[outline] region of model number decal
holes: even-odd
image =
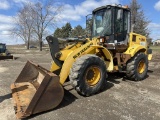
[[[92,43],[91,43],[86,47],[84,48],[79,52],[75,55],[73,57],[74,59],[81,55],[83,53],[92,45],[94,44]]]
[[[140,42],[140,45],[145,46],[146,46],[146,42]]]

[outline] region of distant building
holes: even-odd
[[[159,45],[160,43],[160,39],[156,39],[158,40],[153,41],[153,45]]]

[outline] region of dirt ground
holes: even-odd
[[[75,90],[68,84],[70,83],[65,83],[64,87],[65,89],[65,94],[64,98],[62,102],[56,109],[45,112],[38,114],[34,115],[24,120],[85,120],[91,120],[89,119],[96,120],[160,120],[160,53],[154,51],[153,60],[149,64],[148,76],[145,80],[137,82],[131,81],[125,78],[124,74],[119,74],[115,73],[113,74],[109,74],[109,78],[106,80],[108,81],[104,90],[98,94],[90,97],[83,97],[77,94]],[[47,69],[51,68],[50,67],[51,57],[49,51],[44,51],[40,52],[37,50],[28,50],[30,51],[23,50],[23,55],[21,50],[17,50],[13,55],[18,59],[14,60],[10,60],[0,61],[0,120],[16,120],[16,119],[13,107],[13,103],[11,95],[10,84],[14,82],[17,77],[28,59],[39,64]]]

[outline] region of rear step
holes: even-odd
[[[12,85],[11,83],[12,97],[14,101],[14,105],[15,111],[17,118],[24,118],[31,115],[32,114],[34,114],[52,109],[56,107],[60,104],[62,100],[64,95],[64,91],[63,88],[59,82],[59,76],[56,75],[50,72],[44,68],[38,65],[33,63],[30,61],[28,61],[25,66],[16,80]]]

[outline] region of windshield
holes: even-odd
[[[0,45],[0,49],[4,49],[4,45]]]
[[[94,16],[93,17],[93,30],[92,35],[93,37],[98,36],[103,36],[110,35],[111,33],[111,9],[105,9],[95,12]]]

